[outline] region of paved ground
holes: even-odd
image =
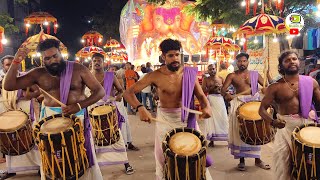
[[[129,150],[128,154],[130,162],[136,171],[133,175],[126,175],[124,172],[124,167],[122,166],[103,167],[101,170],[105,179],[118,180],[151,180],[155,179],[155,164],[153,152],[154,136],[154,124],[149,124],[139,121],[137,116],[130,116],[130,121],[134,142],[135,145],[142,150],[135,152]],[[234,168],[238,164],[238,160],[234,160],[227,148],[227,143],[223,142],[219,142],[214,148],[209,148],[209,154],[214,158],[214,165],[209,168],[211,175],[214,180],[257,180],[255,179],[264,180],[272,180],[272,170],[266,171],[254,166],[254,160],[249,159],[245,162],[248,166],[246,172],[239,172]],[[9,179],[22,180],[35,180],[40,179],[34,171],[27,174],[19,174],[15,177]],[[271,158],[272,150],[271,145],[265,145],[262,149],[262,159],[268,163],[271,163]],[[0,164],[0,169],[5,169],[4,164]],[[203,124],[200,122],[200,128],[203,129]]]

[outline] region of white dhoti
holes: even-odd
[[[127,145],[127,144],[132,142],[132,138],[131,133],[129,119],[127,112],[127,108],[124,106],[123,99],[120,102],[116,101],[115,102],[115,103],[121,115],[124,117],[125,121],[125,122],[122,123],[121,131],[124,141],[125,145]]]
[[[82,180],[103,180],[103,178],[99,167],[98,164],[95,151],[94,150],[94,145],[92,136],[90,133],[90,139],[92,152],[94,165],[91,167],[85,170],[84,174],[78,179]],[[50,107],[42,106],[41,109],[41,119],[55,114],[59,114],[62,112],[60,107]],[[81,121],[83,126],[84,122],[84,109],[82,109],[82,110],[75,114]],[[45,180],[45,175],[43,171],[43,166],[41,166],[41,179]]]
[[[170,122],[171,126],[167,124],[159,122],[156,122],[155,133],[155,151],[156,171],[156,179],[158,180],[162,180],[165,178],[164,175],[164,169],[165,161],[163,152],[162,147],[162,141],[164,140],[166,133],[170,131],[174,128],[186,127],[186,123],[181,122],[181,108],[169,108],[171,109],[165,108],[158,108],[157,113],[157,119],[164,121]],[[206,171],[206,178],[207,180],[211,180],[212,179],[208,169]],[[196,122],[196,129],[199,130],[198,124]]]
[[[39,170],[41,161],[40,154],[35,145],[28,153],[16,156],[10,156],[6,155],[6,165],[8,173],[14,173],[24,171],[35,170]],[[30,101],[28,100],[20,100],[17,104],[17,108],[22,110],[28,114],[30,113]],[[6,109],[2,102],[0,106],[2,112],[6,111]],[[34,126],[35,122],[33,122]]]
[[[243,103],[244,102],[239,100],[239,99],[243,99],[247,101],[250,101],[252,97],[253,98],[250,94],[245,96],[238,96],[238,98],[234,98],[230,103],[231,106],[229,116],[229,131],[228,142],[231,153],[234,157],[235,159],[242,158],[260,158],[261,150],[261,146],[249,145],[243,142],[240,137],[239,130],[239,124],[238,119],[236,113],[236,111],[239,106],[239,105]]]
[[[277,129],[274,142],[273,159],[274,165],[273,165],[275,173],[274,172],[275,179],[282,180],[290,180],[291,178],[291,172],[290,165],[292,162],[292,158],[291,154],[292,148],[292,143],[291,139],[292,133],[295,127],[308,123],[313,123],[313,121],[312,120],[303,118],[298,115],[281,115],[277,114],[277,118],[286,121],[286,123],[285,127],[281,129]]]
[[[211,106],[212,117],[207,119],[205,119],[205,133],[207,137],[207,140],[212,141],[227,141],[228,139],[228,133],[229,125],[227,111],[225,105],[225,103],[223,97],[219,94],[212,94],[207,96]]]

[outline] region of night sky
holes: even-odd
[[[73,58],[74,54],[83,47],[80,41],[82,35],[88,31],[93,29],[97,31],[99,27],[94,26],[95,22],[89,24],[88,21],[92,19],[92,17],[99,15],[105,19],[105,23],[110,25],[116,29],[111,32],[99,32],[104,35],[104,43],[110,37],[120,40],[118,30],[120,18],[120,14],[121,10],[124,6],[128,0],[41,0],[41,10],[48,12],[57,18],[59,26],[58,32],[55,36],[61,40],[67,47],[69,52],[69,58]]]

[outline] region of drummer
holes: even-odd
[[[84,128],[85,142],[85,146],[89,162],[90,168],[85,171],[83,176],[79,179],[93,179],[97,180],[103,179],[101,172],[97,164],[95,152],[92,148],[94,144],[90,144],[93,142],[90,131],[90,120],[83,117],[88,117],[86,114],[86,107],[95,103],[104,96],[104,91],[102,87],[86,67],[80,64],[67,61],[63,59],[59,48],[60,42],[53,39],[47,39],[39,44],[38,49],[42,56],[44,67],[39,67],[32,70],[23,76],[17,78],[16,75],[21,62],[28,53],[27,49],[19,49],[15,56],[13,62],[8,71],[5,79],[4,88],[7,90],[23,89],[27,87],[35,84],[46,91],[56,99],[60,99],[61,102],[67,105],[66,107],[59,108],[59,103],[55,100],[47,95],[44,95],[43,105],[41,109],[41,117],[47,117],[56,114],[62,113],[67,114],[75,114],[86,125]],[[84,93],[85,85],[93,92],[91,96],[87,98],[85,97]],[[43,173],[43,167],[41,167],[41,176],[43,180],[46,176]]]
[[[255,100],[259,100],[258,83],[261,85],[263,84],[263,79],[260,74],[256,71],[248,71],[248,63],[249,54],[241,52],[236,57],[236,61],[238,70],[233,73],[229,74],[226,79],[221,90],[222,96],[228,101],[230,101],[231,107],[229,114],[229,136],[228,141],[231,152],[235,159],[239,159],[240,157],[240,162],[237,167],[240,171],[246,171],[245,162],[245,158],[255,158],[255,165],[261,168],[266,170],[271,169],[269,165],[264,163],[260,158],[261,150],[261,146],[254,146],[246,144],[240,139],[239,130],[239,125],[236,113],[237,109],[241,103]],[[229,85],[234,85],[237,94],[237,98],[228,93],[227,92]]]
[[[101,53],[96,53],[92,55],[92,73],[98,82],[103,86],[105,90],[106,96],[96,103],[96,105],[103,104],[107,102],[117,101],[118,102],[123,103],[122,101],[123,89],[120,84],[113,72],[104,72],[104,57]],[[134,173],[134,171],[128,160],[126,149],[123,136],[121,132],[123,132],[122,129],[125,127],[122,127],[125,120],[121,113],[117,113],[118,115],[118,124],[121,130],[119,134],[121,139],[117,142],[108,146],[95,146],[97,154],[97,158],[99,166],[104,166],[120,164],[124,164],[125,168],[125,172],[129,175]],[[108,100],[109,96],[111,98],[115,98],[115,100]],[[113,89],[115,89],[117,93],[113,94]],[[118,106],[117,111],[119,112]]]
[[[15,110],[15,108],[20,108],[25,112],[29,114],[30,110],[30,99],[39,95],[41,95],[37,88],[33,86],[28,92],[24,91],[20,91],[23,93],[19,93],[14,91],[5,91],[2,87],[3,79],[12,63],[14,56],[6,55],[1,59],[1,63],[3,68],[0,74],[1,76],[0,86],[1,88],[1,98],[3,101],[0,106],[0,113],[10,110]],[[39,170],[40,160],[40,155],[37,150],[32,150],[26,154],[15,156],[10,156],[6,155],[6,160],[5,158],[7,170],[5,173],[1,174],[1,178],[8,178],[14,176],[18,172],[34,170]],[[17,100],[12,95],[17,96]],[[33,114],[30,114],[31,119],[33,116]],[[7,99],[4,99],[4,94]]]
[[[320,95],[319,86],[316,80],[308,76],[299,75],[299,70],[300,64],[297,51],[289,50],[282,53],[281,54],[278,59],[279,67],[278,71],[283,77],[275,83],[268,87],[265,96],[262,101],[259,112],[262,118],[270,122],[276,127],[279,128],[276,133],[273,151],[274,155],[273,155],[275,175],[275,179],[287,180],[292,178],[290,176],[291,172],[290,165],[292,161],[291,153],[292,147],[291,136],[295,127],[308,123],[314,122],[310,119],[309,115],[312,105],[312,100],[316,105],[320,105]],[[267,112],[267,110],[274,101],[278,106],[278,110],[277,119],[273,119]]]
[[[144,78],[137,82],[135,84],[125,91],[124,96],[127,102],[136,109],[142,121],[150,122],[153,117],[149,112],[138,100],[134,94],[137,93],[149,85],[153,84],[157,87],[160,99],[160,105],[157,111],[157,118],[165,121],[169,121],[172,125],[172,126],[162,123],[156,123],[155,136],[155,147],[156,169],[156,175],[157,179],[164,179],[164,158],[161,143],[166,133],[174,128],[185,127],[186,125],[180,119],[182,118],[181,113],[181,108],[183,100],[182,97],[182,87],[186,82],[182,80],[183,74],[181,64],[181,44],[179,40],[166,39],[160,43],[160,49],[162,52],[161,58],[166,61],[166,66],[164,66],[155,71],[149,73],[144,76]],[[198,81],[195,79],[195,83],[190,85],[189,89],[186,90],[192,93],[194,91],[202,107],[202,114],[201,118],[207,118],[211,116],[210,105],[204,94]],[[195,73],[191,74],[184,73],[186,76],[191,75],[196,79]],[[210,174],[207,169],[207,179],[211,179]],[[193,120],[190,124],[197,125]],[[193,93],[188,96],[191,97]],[[186,85],[185,88],[188,88]]]
[[[210,103],[211,107],[215,107],[211,109],[212,113],[212,117],[208,119],[205,119],[206,136],[208,141],[210,141],[209,145],[207,146],[212,147],[214,146],[214,141],[227,141],[228,139],[228,117],[226,108],[224,100],[222,96],[221,95],[221,89],[223,82],[223,78],[222,78],[217,75],[216,68],[214,64],[210,64],[208,67],[208,72],[209,76],[204,78],[202,84],[202,88],[205,93],[209,93],[207,97]]]

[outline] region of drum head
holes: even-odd
[[[61,132],[65,132],[68,128],[73,127],[74,123],[75,122],[71,119],[66,117],[58,117],[49,120],[43,123],[40,129],[40,132],[44,134],[48,134],[48,133],[52,134],[56,134]]]
[[[255,101],[253,102],[248,102],[239,107],[239,116],[244,119],[247,120],[260,120],[261,118],[261,116],[259,114],[259,110],[261,103],[262,102]]]
[[[199,152],[201,148],[201,142],[199,138],[195,135],[191,133],[187,132],[180,132],[175,134],[170,138],[169,143],[169,148],[175,153],[179,155],[186,156],[190,156],[195,154]]]
[[[306,143],[307,145],[312,146],[320,147],[320,127],[308,126],[310,127],[305,127],[301,129],[298,133],[298,138],[302,143]]]
[[[9,132],[20,129],[23,125],[25,125],[28,119],[28,117],[24,112],[20,111],[7,111],[9,112],[5,112],[1,114],[0,115],[0,131],[5,132]]]
[[[115,108],[112,106],[108,105],[104,105],[102,106],[98,106],[94,108],[93,109],[91,113],[91,114],[95,116],[109,114],[107,113],[113,112],[111,111]]]

